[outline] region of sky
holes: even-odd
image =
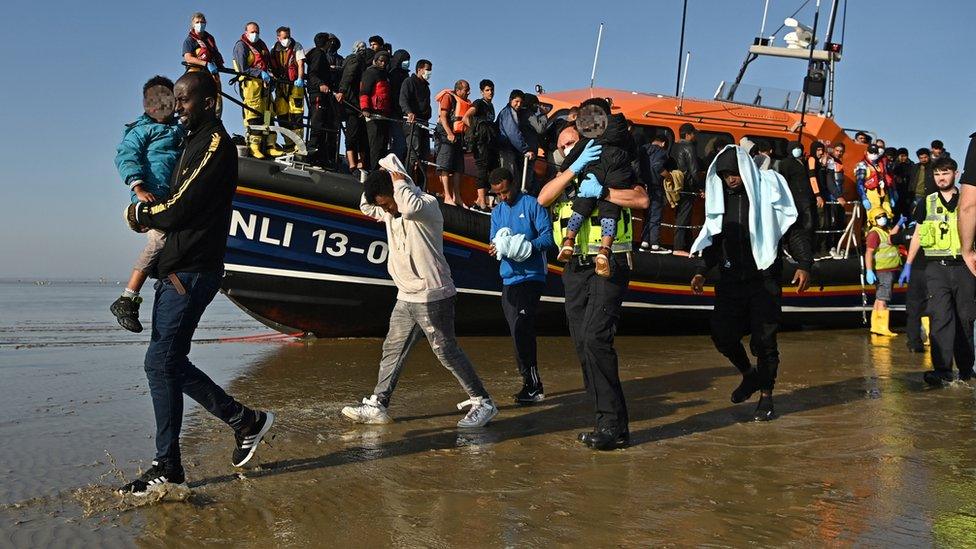
[[[88,278],[125,279],[145,239],[125,227],[120,214],[130,198],[113,165],[123,125],[141,115],[141,86],[154,73],[175,79],[182,73],[180,49],[193,11],[203,11],[226,59],[248,20],[259,21],[266,41],[280,24],[292,27],[293,37],[310,48],[315,33],[325,31],[339,35],[345,55],[354,42],[378,33],[397,48],[407,48],[414,60],[423,57],[433,60],[432,90],[450,87],[456,79],[493,78],[500,100],[514,87],[531,90],[536,83],[551,91],[588,86],[598,26],[606,23],[596,79],[599,86],[673,94],[679,45],[682,0],[571,2],[459,2],[414,0],[358,2],[307,1],[147,2],[12,2],[4,8],[6,20],[20,29],[6,55],[0,109],[8,130],[0,133],[0,278]],[[886,139],[888,146],[904,146],[913,151],[939,137],[961,163],[976,121],[969,104],[976,82],[968,38],[976,11],[976,2],[961,0],[922,3],[908,0],[852,0],[848,8],[843,59],[837,70],[835,117],[841,126],[869,129]],[[759,32],[764,0],[689,0],[685,49],[692,52],[685,95],[711,98],[720,81],[733,79],[752,40]],[[800,89],[805,68],[802,62],[762,58],[751,65],[743,83],[786,89]],[[803,0],[770,0],[767,35],[800,5]],[[225,102],[224,122],[231,133],[242,133],[239,110]],[[812,26],[815,0],[811,0],[797,18]],[[830,0],[823,0],[821,21],[824,25]]]

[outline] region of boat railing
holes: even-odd
[[[747,84],[730,84],[726,81],[721,81],[714,95],[714,100],[730,103],[798,113],[803,109],[804,92],[797,90],[791,90]],[[806,107],[807,113],[820,113],[824,107],[823,98],[808,95]]]

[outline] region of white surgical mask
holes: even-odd
[[[561,166],[565,160],[565,156],[562,150],[557,149],[553,151],[553,162],[557,165]]]
[[[259,38],[259,33],[248,33],[247,35],[247,39],[252,43],[256,42]]]
[[[430,80],[431,72],[433,71],[429,70],[423,70],[421,74],[421,78],[428,81]]]
[[[575,145],[566,146],[563,150],[564,157],[568,157],[574,146]]]
[[[886,227],[888,223],[888,218],[886,217],[880,217],[876,220],[876,224],[880,227]]]
[[[870,161],[873,162],[877,161],[880,157],[880,154],[875,154],[869,153],[867,156]]]
[[[291,42],[291,38],[280,39],[279,41],[282,47],[286,48],[290,46]]]
[[[206,22],[199,22],[193,24],[193,28],[196,33],[201,33],[205,30],[206,26]]]
[[[798,159],[802,157],[803,152],[802,148],[796,148],[792,149],[791,153],[793,157]]]
[[[409,69],[410,61],[408,60],[406,60],[401,62],[401,67],[404,69]]]

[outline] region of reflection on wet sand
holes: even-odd
[[[223,425],[198,411],[187,425],[184,448],[193,494],[187,501],[95,514],[99,524],[143,525],[138,541],[153,546],[197,542],[232,545],[438,546],[651,545],[973,545],[976,528],[976,449],[972,387],[960,383],[944,390],[928,390],[920,380],[921,357],[906,353],[901,340],[870,341],[860,332],[785,333],[781,337],[782,365],[776,404],[780,418],[766,425],[749,421],[754,404],[730,405],[727,398],[737,379],[704,337],[620,338],[622,376],[632,419],[632,448],[594,454],[574,441],[576,432],[591,428],[592,415],[567,338],[541,339],[542,372],[549,396],[543,404],[526,408],[504,405],[498,418],[485,430],[457,431],[455,404],[465,396],[424,346],[411,357],[390,410],[397,422],[383,426],[352,426],[338,413],[342,406],[358,401],[374,384],[379,340],[339,340],[285,345],[261,355],[230,388],[236,394],[279,413],[275,439],[261,449],[253,466],[239,473],[228,465],[233,439]],[[505,405],[520,386],[506,338],[476,338],[462,342],[497,400]]]

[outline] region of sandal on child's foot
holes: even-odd
[[[595,260],[595,273],[599,276],[606,278],[611,277],[611,266],[609,258],[611,252],[609,248],[605,247],[601,247]]]
[[[567,238],[569,237],[563,239],[559,253],[557,257],[557,260],[562,263],[565,263],[569,261],[573,255],[574,249],[575,238]]]

